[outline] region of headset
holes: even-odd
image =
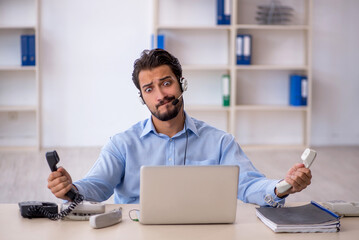
[[[186,78],[183,77],[179,80],[181,91],[182,92],[180,96],[174,100],[173,100],[172,104],[174,105],[178,104],[179,100],[183,95],[184,92],[187,91],[188,87],[188,82]],[[184,165],[186,165],[186,159],[188,144],[188,135],[187,130],[186,121],[184,122],[185,126],[186,142],[184,156]],[[145,103],[140,92],[139,93],[139,100],[143,106]]]
[[[173,100],[172,104],[175,105],[179,102],[179,99],[183,96],[183,92],[187,91],[188,87],[188,82],[186,78],[182,77],[179,81],[182,94],[177,98],[174,100]],[[143,99],[142,95],[139,91],[139,100],[142,105],[145,105],[145,103]]]

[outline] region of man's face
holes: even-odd
[[[181,93],[180,87],[176,78],[169,66],[163,65],[150,70],[142,70],[139,74],[139,79],[140,89],[143,99],[153,116],[162,121],[167,121],[172,119],[177,116],[183,104],[183,99],[181,98],[178,104],[174,105],[172,103],[175,99],[179,97]]]

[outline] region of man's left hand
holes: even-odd
[[[311,170],[305,167],[303,163],[298,163],[293,166],[288,172],[285,178],[285,181],[291,185],[292,187],[287,191],[283,193],[282,194],[278,193],[277,189],[275,190],[276,194],[278,197],[282,197],[286,195],[291,194],[302,191],[304,189],[309,185],[311,184],[311,180],[312,176],[311,174]]]

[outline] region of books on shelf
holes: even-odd
[[[231,23],[231,0],[217,0],[217,25],[230,25]]]
[[[21,35],[21,65],[24,66],[34,66],[36,65],[36,61],[35,42],[35,35]]]
[[[306,106],[307,104],[308,90],[308,81],[306,76],[302,75],[290,75],[289,80],[290,81],[289,86],[289,105],[294,106]]]
[[[285,207],[281,208],[263,207],[256,208],[256,214],[259,219],[267,226],[275,232],[335,232],[340,231],[340,218],[334,213],[324,208],[324,207],[313,201],[309,204],[296,207]]]
[[[252,36],[248,34],[239,34],[237,35],[236,44],[236,51],[237,65],[249,65],[251,64],[252,46]]]
[[[151,49],[158,48],[160,48],[165,50],[165,35],[161,34],[157,35],[157,47],[154,47],[154,36],[152,33],[151,40]]]
[[[226,106],[230,106],[230,76],[227,74],[223,74],[222,77],[222,99],[223,97],[222,105],[228,107]]]

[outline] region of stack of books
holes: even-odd
[[[275,232],[338,232],[340,229],[340,220],[339,216],[313,201],[311,203],[306,205],[295,207],[271,208],[273,207],[261,207],[256,209],[256,214],[259,219],[266,225]]]

